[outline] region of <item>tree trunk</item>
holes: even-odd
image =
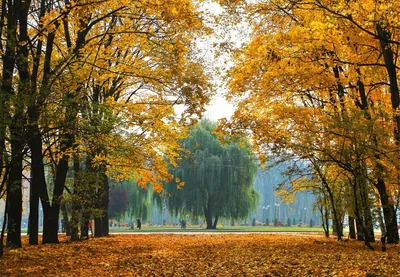
[[[370,208],[367,206],[365,210],[365,223],[366,235],[366,239],[370,242],[375,242],[374,234],[373,223],[372,214]]]
[[[70,237],[71,241],[75,241],[79,240],[80,236],[79,234],[80,220],[79,221],[80,213],[80,205],[75,202],[77,202],[79,201],[75,199],[73,200],[71,217],[70,226]]]
[[[70,226],[70,221],[68,217],[67,209],[65,203],[62,203],[60,209],[61,207],[61,210],[63,218],[63,225],[66,235],[69,236],[71,235]]]
[[[357,188],[360,189],[360,183],[356,174],[355,177],[353,188],[353,192],[355,207],[356,222],[357,232],[357,239],[363,241],[364,241],[365,246],[372,250],[373,250],[373,248],[370,243],[367,236],[368,232],[366,227],[364,223],[365,218],[362,217],[360,213],[358,197],[357,190]],[[365,213],[365,209],[366,209],[364,205],[362,205],[363,210]],[[362,194],[361,190],[359,194]]]
[[[336,221],[334,218],[332,221],[332,235],[337,236],[337,226]]]
[[[356,233],[358,242],[359,241],[364,241],[364,234],[362,230],[362,224],[364,223],[360,222],[357,218],[356,221],[356,227],[357,231]]]
[[[386,70],[387,70],[390,83],[389,85],[391,96],[391,100],[393,111],[396,111],[400,106],[400,94],[397,77],[397,72],[396,65],[394,57],[394,53],[390,44],[390,34],[388,30],[383,27],[381,21],[376,24],[377,35],[378,33],[382,53],[384,58]],[[395,112],[394,113],[394,121],[396,125],[394,132],[395,141],[397,145],[400,145],[400,114]]]
[[[11,160],[11,167],[7,184],[8,215],[7,246],[13,248],[19,248],[22,246],[21,241],[21,230],[22,208],[22,144],[21,137],[17,138],[18,134],[20,136],[22,135],[18,132],[14,130],[14,134],[12,134],[11,147],[12,151]]]
[[[13,80],[16,57],[16,48],[18,44],[17,37],[17,7],[12,1],[8,1],[7,9],[2,6],[2,14],[6,19],[6,40],[5,51],[2,57],[2,76],[0,93],[1,113],[0,123],[1,125],[0,132],[0,141],[2,149],[5,141],[5,133],[7,125],[10,125],[11,137],[11,158],[9,176],[6,187],[7,193],[7,209],[9,220],[8,226],[7,245],[14,247],[21,247],[20,229],[22,208],[22,191],[21,187],[22,175],[22,153],[18,140],[22,138],[22,133],[18,133],[18,128],[20,128],[18,114],[22,112],[19,104],[8,101],[15,95]],[[16,113],[13,118],[13,122],[9,122],[11,117],[8,107],[15,104]],[[0,155],[4,155],[3,150]],[[16,122],[19,125],[15,126]]]
[[[89,226],[88,228],[89,222],[89,217],[83,217],[82,220],[80,230],[81,235],[81,239],[89,239]]]
[[[109,184],[108,179],[105,173],[106,168],[105,170],[105,168],[101,170],[101,171],[103,175],[103,190],[102,201],[101,203],[103,212],[102,223],[102,232],[103,236],[108,236],[109,234],[109,219],[108,215],[109,199]]]
[[[4,219],[1,232],[0,239],[0,257],[4,256],[3,255],[4,250],[4,243],[3,245],[5,232],[7,221],[7,212],[8,202],[6,198],[6,201],[4,213]]]
[[[356,234],[354,221],[354,217],[350,216],[348,216],[349,226],[349,238],[354,239],[356,239]]]
[[[207,210],[209,209],[204,209],[204,211],[206,222],[206,229],[212,229],[213,225],[212,218],[212,213]]]
[[[48,209],[44,209],[45,214],[47,212],[50,214],[44,216],[45,220],[45,223],[43,227],[43,244],[48,243],[58,243],[58,224],[60,208],[60,203],[64,189],[66,179],[69,168],[68,162],[70,156],[66,152],[71,149],[74,141],[74,134],[70,131],[74,128],[67,129],[68,126],[74,125],[75,119],[77,112],[77,107],[72,104],[71,105],[66,112],[65,126],[66,130],[62,130],[60,136],[60,148],[62,153],[64,153],[60,159],[57,166],[56,171],[52,201],[52,205]],[[71,98],[74,97],[71,95],[67,95]],[[73,102],[70,98],[69,100]]]
[[[385,183],[382,179],[378,179],[378,181],[375,185],[379,193],[383,211],[385,224],[387,243],[391,244],[395,243],[399,243],[399,235],[397,225],[397,221],[396,214],[394,208],[394,206],[390,204],[389,197],[387,193],[387,191]]]
[[[329,237],[330,236],[329,231],[329,227],[327,210],[320,206],[319,208],[321,215],[322,222],[322,226],[324,230],[324,233],[325,237]]]
[[[50,206],[45,207],[47,208],[43,207],[44,220],[43,221],[43,235],[42,242],[43,244],[52,243],[58,243],[58,220],[59,206],[58,209]]]
[[[73,154],[73,165],[74,175],[73,192],[71,196],[72,200],[71,222],[71,238],[70,236],[71,241],[76,241],[80,239],[79,231],[81,224],[80,220],[82,211],[82,190],[83,182],[80,175],[80,164],[79,159],[77,154]],[[74,149],[74,153],[76,153],[77,149]]]
[[[30,197],[30,201],[29,230],[29,244],[38,244],[39,218],[39,201],[40,197],[44,199],[48,199],[45,180],[43,160],[42,151],[42,145],[40,131],[37,125],[36,112],[31,109],[27,109],[31,119],[35,118],[36,124],[30,124],[28,132],[30,138],[28,143],[31,151],[31,171]]]
[[[324,181],[330,200],[332,206],[332,210],[334,217],[334,225],[336,229],[336,235],[339,241],[340,240],[341,240],[343,235],[342,230],[342,224],[340,220],[336,209],[334,197],[332,192],[326,181]]]
[[[94,236],[97,237],[102,237],[103,235],[103,229],[102,224],[103,222],[101,218],[95,218],[95,226],[94,230],[95,228]]]
[[[216,229],[217,227],[219,216],[217,215],[215,215],[213,227],[212,225],[212,229]]]
[[[36,188],[33,188],[33,185],[31,181],[30,190],[30,198],[29,203],[30,205],[28,225],[29,243],[31,245],[37,245],[38,243],[39,220],[39,196],[38,192]],[[31,171],[31,177],[32,175],[32,169]]]

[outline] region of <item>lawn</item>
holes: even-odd
[[[312,237],[295,235],[263,234],[158,234],[112,235],[107,238],[92,239],[74,243],[62,243],[55,245],[25,246],[18,250],[7,250],[4,257],[0,259],[1,276],[147,276],[337,276],[400,276],[399,269],[400,262],[398,246],[390,245],[387,252],[379,252],[380,244],[373,244],[378,251],[369,251],[359,241],[338,242],[333,238]]]
[[[266,226],[222,226],[215,229],[208,230],[203,227],[201,228],[197,226],[189,227],[185,229],[182,229],[178,226],[143,226],[140,232],[204,232],[318,232],[323,233],[323,227],[299,227],[295,226],[291,227],[277,226],[278,227]],[[139,230],[137,229],[132,230],[128,227],[111,227],[110,230],[111,233],[139,232]]]

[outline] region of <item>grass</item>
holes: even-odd
[[[215,229],[205,229],[203,226],[202,228],[195,226],[182,229],[178,226],[174,227],[170,226],[145,226],[140,230],[136,229],[132,230],[127,227],[110,227],[110,233],[126,233],[149,232],[153,233],[162,232],[218,232],[274,232],[323,232],[323,227],[299,227],[295,226],[291,227],[277,226],[278,227],[266,226],[222,226]]]
[[[192,226],[182,230],[179,226],[143,226],[141,230],[136,229],[132,230],[128,227],[110,227],[110,233],[138,233],[142,232],[159,233],[181,233],[206,232],[214,233],[223,232],[233,232],[231,233],[240,232],[315,232],[322,233],[324,228],[320,227],[301,227],[295,226],[289,227],[279,226],[275,227],[271,226],[220,226],[216,229],[205,229],[205,227]],[[21,231],[22,235],[27,233],[27,228],[22,228]],[[39,232],[42,233],[42,228],[39,228]]]

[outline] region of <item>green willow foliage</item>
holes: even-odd
[[[257,170],[256,156],[250,151],[248,142],[239,142],[232,139],[222,143],[218,140],[217,135],[212,133],[217,124],[204,120],[191,129],[188,137],[182,141],[182,158],[178,167],[172,170],[175,178],[165,186],[168,195],[167,200],[169,209],[175,213],[188,214],[195,216],[205,216],[208,228],[215,228],[219,217],[244,218],[254,209],[259,197],[253,186],[254,181]],[[179,182],[184,182],[184,187],[179,186]],[[214,223],[211,222],[214,217]]]

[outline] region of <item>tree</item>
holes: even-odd
[[[184,104],[186,109],[182,114],[181,123],[187,124],[200,115],[209,99],[209,87],[207,76],[190,42],[203,32],[207,33],[196,5],[192,1],[182,0],[164,2],[156,5],[150,1],[133,2],[129,1],[7,1],[1,5],[0,46],[3,53],[1,63],[2,67],[0,105],[0,150],[1,176],[7,189],[9,228],[7,239],[10,246],[20,247],[20,233],[22,161],[25,156],[31,165],[30,244],[38,243],[38,203],[40,198],[44,213],[43,243],[56,243],[60,208],[65,198],[65,188],[75,203],[69,207],[75,212],[74,221],[83,227],[94,208],[103,211],[99,213],[101,235],[107,235],[108,177],[117,175],[122,179],[136,178],[140,186],[146,186],[151,181],[157,190],[161,191],[161,181],[171,178],[166,169],[167,165],[162,156],[168,156],[173,161],[179,145],[175,142],[183,133],[175,116],[174,105]],[[46,162],[50,166],[53,178],[45,180]],[[93,195],[98,198],[97,207],[93,207]],[[73,181],[69,182],[66,177],[70,175]],[[117,143],[120,151],[114,149]],[[70,210],[64,209],[64,214]]]
[[[392,244],[398,241],[398,232],[395,228],[394,201],[398,196],[398,185],[399,167],[396,161],[399,157],[398,139],[399,117],[397,112],[399,95],[395,63],[396,58],[393,50],[399,43],[397,28],[398,13],[396,5],[377,5],[375,1],[352,2],[344,1],[334,2],[324,1],[264,1],[256,3],[249,1],[228,1],[229,8],[243,5],[248,14],[247,19],[252,28],[252,40],[235,53],[236,66],[229,72],[229,97],[240,100],[234,117],[224,125],[231,133],[245,133],[250,135],[261,155],[267,151],[284,159],[313,160],[313,173],[322,177],[326,174],[340,173],[342,181],[333,185],[328,182],[323,182],[333,210],[337,209],[335,191],[344,185],[344,192],[354,199],[354,212],[366,239],[366,245],[370,247],[367,236],[371,229],[371,210],[373,206],[369,199],[377,189],[383,209],[386,228]],[[340,209],[333,212],[340,239]]]
[[[215,229],[219,218],[226,217],[235,219],[246,218],[251,210],[255,208],[258,195],[252,187],[257,169],[254,155],[249,149],[249,145],[244,139],[236,140],[232,138],[226,138],[224,145],[213,132],[217,125],[207,120],[203,120],[196,126],[190,129],[187,138],[182,141],[182,158],[176,169],[171,170],[174,176],[173,180],[167,184],[166,189],[168,196],[168,208],[176,213],[189,213],[195,216],[204,215],[207,225],[206,229]]]

